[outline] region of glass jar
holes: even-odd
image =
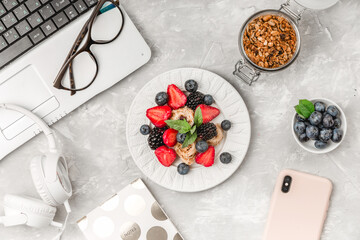
[[[248,18],[242,26],[239,34],[238,41],[238,45],[242,58],[236,63],[235,68],[234,75],[237,79],[242,80],[249,85],[258,80],[262,72],[268,73],[273,72],[279,71],[284,69],[291,65],[295,60],[300,52],[301,44],[301,36],[298,27],[298,23],[301,19],[302,14],[307,8],[316,9],[324,9],[329,7],[335,4],[339,0],[287,0],[287,2],[281,5],[280,9],[270,9],[259,11],[254,14]],[[250,22],[256,18],[264,15],[273,15],[280,16],[286,19],[290,24],[294,30],[296,35],[296,49],[291,59],[284,64],[278,67],[274,68],[268,68],[262,67],[251,61],[245,52],[243,41],[244,34],[247,27]]]

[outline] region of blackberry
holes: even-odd
[[[193,110],[195,110],[198,105],[203,104],[204,104],[204,94],[203,94],[199,92],[194,92],[196,93],[191,93],[187,98],[186,106],[192,109]]]
[[[200,126],[197,131],[198,137],[202,138],[205,141],[209,140],[217,136],[217,129],[215,125],[216,124],[210,123],[205,123]]]
[[[152,129],[148,138],[148,143],[150,147],[152,150],[156,150],[159,147],[165,145],[163,141],[163,133],[165,132],[166,128],[158,128],[156,127]]]

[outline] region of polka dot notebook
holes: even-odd
[[[79,220],[78,225],[88,240],[184,240],[178,232],[176,228],[147,188],[141,179],[137,179],[114,196]]]

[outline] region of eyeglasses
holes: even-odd
[[[57,76],[53,84],[54,88],[70,91],[72,96],[78,91],[86,90],[95,80],[98,74],[99,66],[95,56],[91,50],[91,46],[96,44],[101,45],[111,43],[121,34],[124,23],[124,16],[119,4],[118,0],[100,0],[95,7],[92,13],[78,35]],[[108,12],[106,15],[101,16],[101,13]]]

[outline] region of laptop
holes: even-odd
[[[96,0],[0,0],[0,103],[10,103],[19,105],[30,110],[50,125],[56,122],[81,105],[100,93],[109,88],[148,62],[151,56],[151,50],[123,8],[124,24],[121,34],[115,41],[105,45],[93,45],[91,49],[99,64],[99,71],[96,79],[90,87],[71,96],[70,91],[60,90],[53,87],[53,82],[59,71],[69,51],[82,27],[89,17],[92,9],[96,4]],[[37,126],[28,118],[18,113],[0,109],[0,160],[40,132]],[[115,8],[97,16],[105,20],[114,18]],[[107,31],[106,27],[100,31]]]

